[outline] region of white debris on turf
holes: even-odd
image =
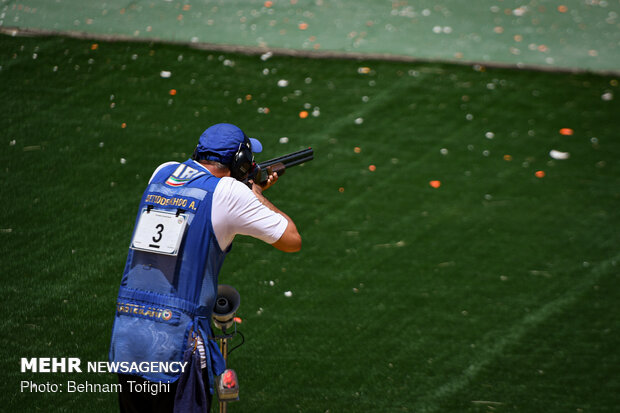
[[[567,159],[570,157],[570,153],[568,152],[562,152],[554,149],[549,152],[550,157],[554,158],[552,159],[561,160]]]
[[[160,73],[160,77],[165,78],[170,78],[172,73],[169,71],[161,71]]]
[[[284,293],[285,297],[292,297],[292,295],[293,295],[291,291],[287,291],[285,292]]]

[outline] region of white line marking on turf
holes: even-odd
[[[620,260],[620,255],[603,262],[591,270],[589,275],[580,283],[555,300],[548,303],[536,311],[529,314],[511,328],[507,334],[486,348],[482,347],[478,358],[460,375],[417,401],[412,410],[417,413],[431,413],[439,410],[438,403],[450,397],[465,388],[478,374],[485,367],[494,361],[496,357],[502,354],[507,346],[519,341],[533,328],[539,325],[551,317],[563,311],[572,304],[582,295],[591,290],[603,275],[607,274],[609,269],[616,266],[617,261]]]

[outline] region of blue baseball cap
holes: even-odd
[[[228,165],[232,162],[234,156],[246,138],[250,141],[252,153],[258,153],[262,151],[262,144],[256,139],[247,137],[243,131],[238,127],[234,125],[226,123],[220,123],[212,126],[205,130],[200,137],[196,150],[197,159],[213,160]]]

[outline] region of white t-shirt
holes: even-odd
[[[231,177],[222,177],[217,185],[213,195],[212,205],[211,220],[215,236],[221,249],[224,250],[228,248],[237,234],[251,236],[270,244],[279,240],[288,225],[288,221],[280,214],[273,211],[261,203],[252,191],[244,184]],[[164,167],[175,164],[179,162],[167,162],[157,168],[149,181]],[[195,162],[198,167],[210,173],[205,167]]]

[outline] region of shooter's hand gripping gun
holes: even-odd
[[[310,148],[305,149],[275,158],[259,163],[255,163],[251,172],[245,182],[250,188],[249,180],[253,180],[257,184],[262,186],[267,182],[269,175],[275,172],[280,176],[284,174],[287,169],[292,167],[313,160],[313,149]]]

